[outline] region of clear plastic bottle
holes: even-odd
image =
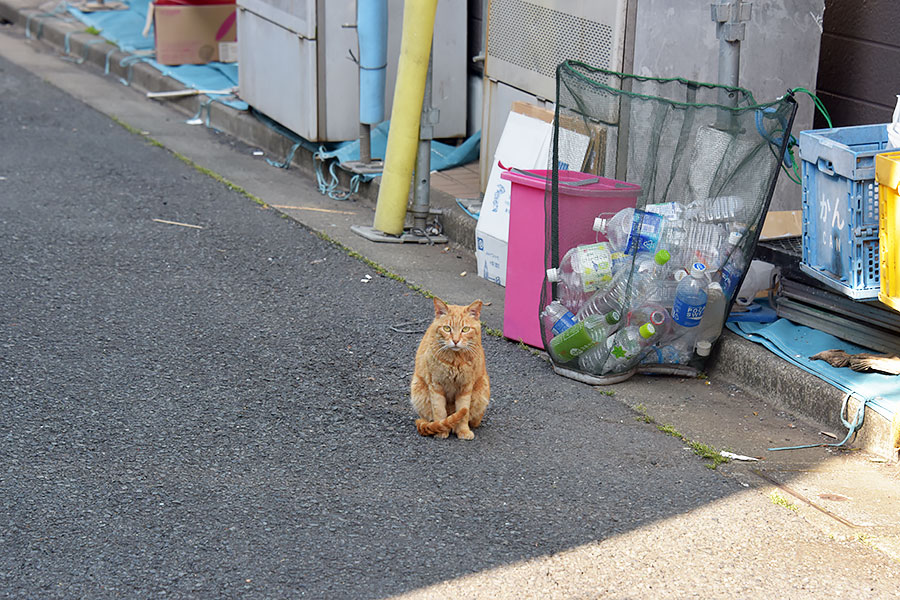
[[[742,222],[748,220],[748,208],[744,199],[737,196],[719,196],[695,201],[688,205],[684,213],[685,218],[696,221],[707,223],[721,223]]]
[[[679,338],[672,340],[668,343],[660,346],[652,347],[641,362],[644,364],[688,364],[693,357],[694,337],[690,331],[684,334]]]
[[[707,288],[708,284],[705,276],[706,266],[701,263],[695,263],[692,267],[689,277],[683,278],[678,284],[671,314],[676,329],[681,328],[695,328],[700,324],[707,302]]]
[[[655,252],[666,218],[659,214],[629,207],[621,210],[609,219],[598,217],[594,220],[593,229],[605,235],[614,249],[628,254],[634,254],[638,252]]]
[[[605,314],[612,310],[624,311],[640,300],[652,295],[654,286],[666,276],[669,259],[669,253],[665,250],[657,252],[652,258],[648,255],[638,257],[635,265],[632,270],[623,268],[616,273],[607,288],[593,294],[581,307],[576,314],[577,319],[581,320],[590,315],[599,314]]]
[[[717,224],[679,219],[668,219],[662,215],[631,208],[624,208],[610,219],[596,218],[592,229],[605,235],[614,249],[629,254],[640,252],[648,252],[653,253],[660,249],[666,249],[672,257],[674,267],[686,266],[701,260],[713,270],[717,270],[721,265],[721,253],[727,234],[726,230]]]
[[[746,266],[744,255],[739,246],[742,236],[741,232],[734,231],[729,234],[726,246],[725,254],[726,260],[720,271],[720,281],[722,289],[726,298],[731,298],[737,291],[737,286],[740,281]]]
[[[608,337],[605,344],[599,344],[586,352],[579,358],[579,366],[582,370],[597,374],[602,374],[612,372],[619,372],[629,369],[640,361],[642,350],[651,343],[656,334],[654,326],[649,322],[639,326],[629,326],[619,330],[613,336]]]
[[[555,337],[576,324],[576,320],[574,314],[558,301],[554,300],[544,308],[540,314],[541,320],[544,326],[544,330],[550,335]]]
[[[727,300],[719,283],[713,282],[708,285],[706,306],[697,329],[695,346],[697,354],[704,357],[708,356],[714,343],[720,335],[726,319]]]
[[[669,313],[663,305],[651,301],[643,303],[627,313],[625,323],[627,326],[638,325],[649,322],[653,325],[656,331],[656,337],[654,341],[667,339],[671,337],[672,329],[672,321]]]
[[[558,283],[556,296],[568,309],[576,312],[592,293],[607,286],[612,279],[614,262],[611,249],[607,242],[580,245],[570,249],[561,259],[559,267],[546,270],[548,282]],[[618,252],[620,260],[625,257]]]
[[[617,329],[621,320],[621,314],[616,311],[611,311],[603,315],[592,315],[578,322],[550,340],[550,352],[558,362],[567,362],[576,358],[592,347],[604,340]]]
[[[659,281],[647,298],[648,301],[663,305],[668,308],[672,307],[678,283],[689,274],[682,268],[678,268],[663,280]]]
[[[666,203],[648,204],[644,207],[646,211],[662,215],[669,220],[677,220],[684,217],[684,212],[686,207],[676,202],[664,202]]]

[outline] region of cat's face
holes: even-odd
[[[447,350],[458,352],[469,350],[478,345],[481,337],[480,314],[482,302],[477,300],[467,306],[448,305],[438,298],[434,298],[435,311],[436,339],[441,350]]]

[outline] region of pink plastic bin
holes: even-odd
[[[549,192],[552,170],[507,170],[500,177],[511,182],[511,193],[503,333],[505,337],[543,349],[539,320],[541,289],[545,275],[545,192]],[[558,226],[560,245],[560,258],[573,245],[606,240],[592,229],[594,218],[601,214],[614,214],[624,208],[635,207],[641,186],[580,172],[560,170],[559,175],[559,209]],[[594,182],[571,185],[586,180]]]

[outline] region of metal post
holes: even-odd
[[[434,133],[434,127],[439,121],[439,110],[432,106],[432,83],[433,47],[427,70],[420,123],[420,130],[416,156],[413,201],[407,212],[413,219],[413,227],[404,227],[404,233],[398,236],[392,236],[368,226],[353,225],[350,230],[373,242],[394,243],[423,243],[434,244],[447,242],[448,238],[440,232],[428,232],[428,217],[441,214],[440,209],[430,209],[430,187],[431,143]],[[360,138],[362,154],[363,147],[361,134]]]
[[[739,87],[740,63],[740,45],[745,36],[745,23],[751,19],[752,3],[739,0],[722,0],[710,6],[712,19],[716,24],[716,34],[719,41],[718,84],[732,87]],[[729,107],[736,107],[738,102],[738,93],[722,89],[719,93],[719,104]],[[730,129],[732,122],[732,115],[729,111],[721,110],[717,122],[717,126],[722,129]]]
[[[359,131],[360,153],[360,158],[359,162],[364,165],[370,164],[371,160],[371,125],[364,123],[360,123]]]
[[[440,112],[432,107],[432,84],[433,50],[429,60],[425,84],[418,145],[415,169],[415,178],[414,197],[410,212],[412,214],[414,230],[424,231],[427,223],[430,201],[430,165],[431,141],[433,137],[434,126],[438,121]]]

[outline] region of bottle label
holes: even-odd
[[[650,204],[645,206],[645,211],[661,215],[670,220],[676,220],[679,216],[679,206],[674,202]]]
[[[551,339],[550,344],[552,352],[563,362],[567,362],[577,357],[596,344],[585,329],[583,322],[579,322]]]
[[[599,289],[612,278],[612,256],[606,243],[599,243],[580,247],[578,255],[579,265],[582,277],[583,292],[588,293],[593,292]]]
[[[567,311],[553,324],[552,331],[553,336],[556,336],[560,334],[576,324],[575,316],[569,311]]]
[[[695,327],[699,324],[704,312],[706,304],[691,304],[680,297],[676,296],[671,315],[673,320],[680,325],[687,327]]]
[[[635,254],[639,252],[655,252],[659,239],[665,217],[658,214],[635,210],[633,218],[633,224],[626,243],[626,254]]]
[[[726,264],[721,271],[721,279],[720,281],[725,297],[730,298],[735,290],[741,273],[735,270],[735,265]]]

